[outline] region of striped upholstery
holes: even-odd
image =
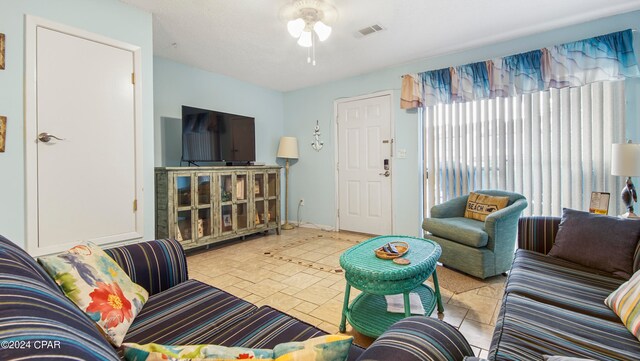
[[[495,330],[489,355],[489,360],[540,360],[543,354],[579,357],[601,360],[631,360],[640,355],[640,343],[624,326],[619,319],[604,303],[604,299],[625,281],[611,275],[600,272],[563,260],[526,250],[518,250],[508,280],[501,310]]]
[[[556,217],[532,216],[530,217],[520,217],[518,224],[518,248],[533,251],[544,254],[548,254],[554,243],[555,237],[558,231],[559,225],[561,218]]]
[[[210,344],[220,332],[243,319],[256,310],[256,306],[250,303],[211,286],[195,280],[190,280],[179,284],[159,294],[151,296],[133,323],[126,336],[124,342],[143,344],[152,343],[171,345],[204,344]]]
[[[615,313],[605,305],[603,301],[611,292],[619,287],[625,281],[611,275],[594,273],[591,269],[560,259],[525,250],[518,250],[506,289],[506,293],[514,293],[534,300],[566,309],[612,321],[620,320]]]
[[[99,332],[92,321],[65,297],[54,282],[26,252],[0,235],[0,340],[9,342],[14,341],[24,341],[22,349],[5,347],[0,347],[0,360],[5,360],[29,357],[36,359],[79,360],[119,360],[113,348]]]
[[[542,360],[542,354],[570,356],[605,361],[638,360],[640,353],[640,343],[625,327],[621,322],[610,321],[557,307],[529,299],[514,293],[508,293],[504,300],[498,320],[489,356],[489,360]]]
[[[473,356],[473,352],[470,346],[458,330],[446,323],[436,319],[422,316],[413,316],[399,321],[393,325],[365,351],[358,360],[362,361],[385,360],[413,360],[456,361],[461,360],[466,356]]]
[[[156,294],[188,280],[186,257],[181,245],[177,241],[166,239],[143,242],[104,250],[123,268],[123,269],[133,281],[146,289],[150,295]]]
[[[235,346],[255,348],[272,348],[279,344],[294,341],[303,341],[307,339],[327,334],[324,332],[309,324],[268,306],[263,306],[250,316],[219,333],[209,342],[225,346]],[[358,356],[362,353],[362,349],[358,346],[352,345],[350,351],[348,360],[356,360]]]

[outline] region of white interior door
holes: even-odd
[[[134,52],[98,41],[37,25],[35,29],[35,94],[37,101],[33,106],[33,116],[27,118],[27,142],[33,151],[27,156],[32,172],[27,172],[29,217],[27,246],[32,255],[46,254],[63,250],[82,241],[90,241],[101,244],[142,237],[142,227],[137,208],[137,200],[141,191],[139,175],[139,137],[136,120],[134,81]],[[44,132],[59,137],[47,139]]]
[[[392,150],[391,115],[391,95],[384,95],[338,103],[338,187],[339,209],[339,229],[374,234],[392,234],[391,155]]]

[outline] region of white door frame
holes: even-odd
[[[39,235],[38,224],[38,186],[37,179],[38,173],[37,156],[38,152],[37,135],[37,70],[36,66],[37,42],[37,28],[41,27],[132,52],[135,77],[134,92],[134,112],[135,122],[134,126],[136,176],[136,196],[138,207],[135,214],[136,220],[135,234],[127,239],[113,240],[113,242],[130,240],[144,237],[143,216],[143,156],[142,133],[142,83],[141,79],[142,59],[141,48],[124,42],[112,39],[107,37],[31,15],[25,15],[25,137],[25,193],[26,197],[25,212],[26,220],[25,224],[26,244],[27,251],[31,253],[37,252]]]
[[[391,233],[395,234],[395,223],[394,218],[396,206],[395,203],[396,197],[393,179],[395,174],[394,158],[396,153],[395,130],[395,120],[393,108],[393,102],[394,90],[387,90],[358,96],[338,99],[334,101],[334,163],[335,175],[334,179],[335,193],[335,203],[338,210],[335,214],[335,230],[340,231],[339,206],[340,202],[339,185],[339,167],[338,169],[339,153],[338,105],[344,103],[385,96],[389,96],[390,103],[390,132],[392,141],[391,144],[390,169],[391,173],[390,177],[391,187]]]

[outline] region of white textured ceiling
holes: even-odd
[[[326,0],[334,5],[338,13],[330,38],[317,46],[317,66],[306,64],[307,50],[297,45],[286,29],[286,20],[279,17],[280,9],[292,1],[284,0],[120,0],[153,14],[154,55],[280,91],[288,91],[366,73],[415,60],[484,45],[573,24],[640,9],[640,0]],[[376,23],[383,25],[387,30],[362,38],[353,36],[357,30]]]

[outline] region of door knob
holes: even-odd
[[[54,135],[50,134],[46,132],[43,132],[38,135],[38,140],[45,143],[49,142],[51,139],[52,138],[59,140],[65,140],[62,138],[60,138]]]
[[[379,173],[379,175],[385,175],[383,176],[388,177],[390,176],[390,172],[391,171],[387,170],[383,173]]]

